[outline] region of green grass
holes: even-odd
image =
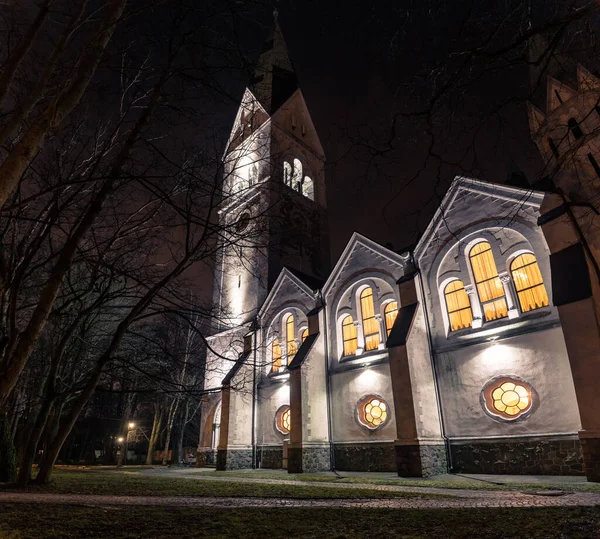
[[[377,491],[369,488],[341,489],[331,486],[315,486],[298,484],[284,485],[236,482],[234,478],[230,481],[207,481],[185,478],[150,477],[126,472],[110,473],[92,470],[88,471],[57,470],[53,474],[51,483],[43,486],[31,485],[27,487],[26,491],[68,494],[84,494],[158,496],[211,496],[299,498],[373,498],[380,499],[384,498],[413,497],[439,498],[445,496],[413,493]],[[1,485],[2,490],[15,490],[11,485]]]
[[[267,537],[271,539],[299,537],[306,539],[342,538],[347,539],[385,538],[414,539],[455,539],[459,538],[480,539],[556,539],[560,538],[583,539],[598,537],[600,532],[600,508],[565,508],[430,510],[395,510],[317,509],[294,508],[278,509],[225,509],[218,511],[203,508],[189,509],[169,507],[93,507],[46,505],[4,504],[0,513],[0,539],[75,538],[138,538],[153,539],[173,537],[182,538],[209,538],[214,539]]]
[[[489,490],[496,491],[505,490],[557,490],[583,492],[600,492],[600,483],[553,483],[550,477],[546,483],[508,483],[498,484],[471,479],[457,480],[422,479],[382,479],[360,476],[344,476],[344,472],[340,472],[341,479],[331,474],[284,474],[276,472],[260,471],[214,471],[202,473],[208,476],[234,479],[235,478],[275,479],[284,480],[291,480],[301,482],[316,482],[342,484],[362,484],[385,485],[450,489]],[[497,475],[498,482],[502,482],[502,477]]]

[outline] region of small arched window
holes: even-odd
[[[389,301],[385,306],[384,310],[385,322],[387,334],[389,336],[398,313],[398,305],[396,301]]]
[[[304,342],[308,336],[309,333],[307,328],[303,330],[301,334],[301,342]]]
[[[293,172],[291,185],[292,189],[302,193],[302,181],[303,175],[302,164],[296,157],[293,161]]]
[[[380,343],[379,324],[375,316],[373,296],[372,288],[368,287],[362,291],[360,295],[361,313],[363,325],[363,334],[365,342],[365,350],[368,351],[377,349]]]
[[[280,343],[278,338],[275,338],[272,344],[272,372],[276,373],[281,369],[282,351]]]
[[[358,347],[357,331],[353,321],[352,316],[348,315],[343,318],[342,325],[343,347],[343,355],[346,356],[354,355]]]
[[[289,364],[292,360],[297,350],[297,346],[295,338],[295,331],[294,316],[290,314],[287,318],[285,323],[286,339],[286,345],[287,363]]]
[[[292,167],[289,162],[285,161],[284,160],[283,167],[283,180],[284,184],[290,187],[291,187],[292,183]]]
[[[583,137],[583,132],[581,128],[575,118],[569,118],[568,122],[568,126],[574,137],[576,139]]]
[[[462,281],[458,280],[454,280],[447,284],[444,290],[444,294],[451,332],[454,331],[471,327],[473,318],[469,298],[466,292]]]
[[[549,137],[548,139],[548,143],[551,150],[555,158],[558,158],[559,156],[559,152],[557,147],[553,139]]]
[[[519,300],[522,312],[526,312],[547,306],[549,302],[548,296],[536,258],[532,253],[525,253],[515,258],[510,267],[512,276]]]
[[[310,177],[306,176],[305,176],[302,183],[302,195],[310,199],[310,200],[314,200],[314,186],[313,181]]]
[[[483,308],[485,320],[490,321],[502,318],[507,316],[508,312],[504,289],[499,277],[490,244],[487,242],[479,242],[470,251],[469,256],[479,298]]]

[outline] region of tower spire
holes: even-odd
[[[269,114],[275,112],[293,93],[299,87],[297,78],[293,68],[278,20],[279,14],[276,3],[273,12],[273,28],[266,42],[258,59],[254,75],[249,87],[254,95]]]

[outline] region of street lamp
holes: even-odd
[[[122,443],[124,440],[124,438],[122,437],[120,437],[116,440],[120,443]]]
[[[128,426],[130,430],[135,428],[135,423],[133,422],[129,422]]]

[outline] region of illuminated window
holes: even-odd
[[[507,305],[503,286],[499,278],[491,247],[488,242],[479,242],[471,250],[469,255],[479,298],[483,308],[485,320],[490,321],[506,317],[508,313]]]
[[[293,161],[293,171],[291,184],[291,188],[301,193],[302,191],[302,181],[303,175],[302,164],[296,157]]]
[[[302,193],[303,195],[311,200],[314,200],[314,186],[313,181],[310,177],[306,176],[305,176],[302,182]]]
[[[513,420],[530,411],[532,404],[532,389],[528,384],[522,381],[509,378],[501,378],[488,383],[484,388],[483,393],[487,413],[506,420]]]
[[[287,318],[285,323],[286,329],[286,348],[287,360],[288,364],[291,362],[297,350],[297,345],[295,339],[295,333],[294,316],[290,314]]]
[[[365,350],[368,351],[377,349],[380,343],[379,324],[375,316],[372,288],[366,287],[360,294],[361,311],[363,326],[363,334],[365,342]]]
[[[275,338],[272,344],[272,371],[277,373],[281,369],[282,351],[278,338]]]
[[[471,327],[473,318],[469,298],[466,292],[462,281],[458,280],[454,280],[447,284],[444,290],[446,305],[450,326],[450,330],[454,331],[466,328]]]
[[[292,181],[292,167],[289,162],[285,161],[284,160],[283,167],[283,178],[284,184],[291,187]]]
[[[352,316],[348,315],[342,321],[343,348],[344,350],[343,355],[346,356],[354,355],[358,347],[357,331],[353,321]]]
[[[366,428],[373,430],[379,428],[387,422],[389,415],[389,408],[386,402],[381,397],[374,395],[367,395],[359,400],[357,404],[357,413],[359,421]]]
[[[511,265],[511,272],[519,300],[522,312],[526,312],[547,306],[549,302],[547,293],[537,261],[534,255],[530,253],[526,253],[515,258]]]
[[[398,313],[398,305],[396,301],[391,301],[385,305],[384,311],[386,328],[387,334],[389,336]]]
[[[309,334],[308,329],[304,329],[301,334],[301,341],[304,342]]]
[[[290,418],[290,406],[286,405],[280,407],[276,413],[275,420],[275,424],[276,428],[281,434],[285,435],[289,434],[291,425]]]

